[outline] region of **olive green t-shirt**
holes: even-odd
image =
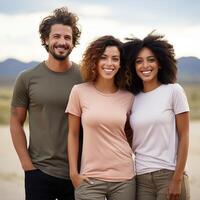
[[[82,82],[78,65],[73,63],[71,68],[65,72],[57,72],[51,71],[43,62],[34,68],[24,71],[18,76],[14,89],[12,101],[12,106],[17,107],[26,107],[29,114],[29,120],[30,138],[28,150],[34,166],[45,173],[55,177],[69,179],[69,169],[67,159],[67,121],[65,111],[71,89],[74,85]]]

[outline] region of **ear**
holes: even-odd
[[[48,38],[45,38],[45,43],[48,47],[49,43]]]

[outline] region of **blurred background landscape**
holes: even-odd
[[[27,63],[11,58],[10,58],[0,63],[0,157],[1,161],[0,170],[0,196],[4,196],[4,200],[20,200],[24,199],[24,174],[19,161],[16,153],[12,144],[11,138],[9,130],[10,104],[14,83],[17,76],[20,72],[31,67],[33,67],[39,63],[36,61],[32,61]],[[191,112],[190,113],[191,122],[190,125],[190,145],[188,163],[187,169],[189,174],[190,179],[191,193],[191,200],[199,200],[200,190],[200,173],[199,169],[200,163],[200,150],[199,146],[200,136],[200,90],[200,59],[193,57],[182,57],[178,59],[178,82],[184,87],[189,103]],[[27,137],[28,139],[28,123],[25,126]]]
[[[191,110],[191,115],[190,113],[191,120],[200,120],[200,59],[193,57],[182,57],[178,59],[178,81],[184,88],[186,92]],[[37,65],[40,62],[33,61],[26,63],[16,59],[10,58],[0,63],[0,111],[1,109],[0,118],[0,124],[7,124],[9,121],[9,106],[12,93],[13,86],[16,78],[19,73],[24,70]]]
[[[170,0],[166,1],[158,0],[153,1],[147,0],[136,1],[130,0],[123,1],[119,0],[66,0],[43,0],[0,0],[0,22],[1,26],[0,37],[0,107],[0,199],[7,200],[24,200],[24,174],[15,151],[13,147],[9,131],[10,102],[14,83],[17,76],[21,71],[34,66],[40,61],[46,60],[47,54],[45,50],[41,45],[40,38],[38,32],[38,27],[42,19],[50,14],[54,9],[65,6],[69,7],[69,11],[76,13],[79,18],[79,26],[82,32],[79,45],[72,52],[71,59],[78,64],[86,47],[93,39],[103,35],[112,35],[122,40],[127,37],[137,37],[142,39],[149,33],[155,30],[157,34],[165,35],[168,41],[173,44],[178,62],[178,82],[184,87],[190,106],[190,145],[187,169],[190,177],[191,195],[191,200],[200,200],[200,144],[199,146],[200,137],[200,41],[199,37],[200,33],[200,1],[196,0]],[[28,137],[28,127],[26,123],[26,132]]]

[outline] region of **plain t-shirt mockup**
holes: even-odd
[[[178,139],[178,135],[176,127],[175,115],[185,112],[189,112],[189,108],[186,96],[183,89],[179,84],[175,83],[176,84],[170,84],[162,85],[155,89],[149,92],[140,92],[135,98],[130,119],[131,126],[133,130],[133,152],[135,153],[136,171],[138,175],[147,173],[163,169],[175,170],[177,158]]]
[[[103,93],[97,90],[92,83],[84,83],[74,86],[72,89],[66,111],[67,112],[76,116],[81,117],[81,120],[83,128],[83,144],[81,166],[81,174],[91,178],[95,178],[100,180],[116,182],[131,179],[134,175],[134,165],[132,157],[132,150],[128,143],[124,130],[125,124],[131,108],[133,100],[133,95],[127,91],[119,90],[117,92],[109,94]]]
[[[74,85],[82,82],[78,65],[74,63],[72,64],[71,68],[64,72],[55,72],[49,69],[43,61],[37,66],[22,72],[18,77],[14,89],[12,101],[12,106],[17,107],[23,107],[27,108],[29,116],[30,141],[28,150],[34,166],[45,173],[55,177],[69,179],[69,171],[67,159],[67,136],[68,128],[65,111],[68,101],[69,95],[73,86]]]

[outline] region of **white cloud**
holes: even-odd
[[[157,26],[153,26],[153,24],[145,25],[142,24],[138,25],[134,24],[134,21],[130,24],[115,20],[111,18],[112,12],[108,7],[100,6],[92,6],[88,5],[82,6],[79,5],[78,10],[78,14],[80,19],[79,23],[82,28],[82,33],[80,43],[81,43],[72,53],[71,58],[77,62],[81,61],[81,56],[89,42],[100,36],[107,34],[110,34],[123,40],[124,38],[129,36],[132,34],[137,37],[143,38],[155,28],[160,33],[165,34],[167,39],[174,45],[177,57],[186,56],[196,56],[200,58],[200,53],[199,48],[200,44],[200,40],[198,40],[200,31],[200,26],[195,26],[185,27],[187,26],[174,27],[170,25]],[[39,24],[43,18],[50,13],[44,12],[42,13],[11,15],[4,15],[0,14],[0,22],[1,26],[0,39],[1,43],[0,48],[0,60],[3,60],[9,57],[13,57],[25,61],[36,60],[40,61],[46,59],[47,55],[46,50],[41,45],[38,30]]]
[[[102,17],[100,18],[104,17],[107,17],[112,15],[112,11],[109,7],[101,5],[95,5],[85,4],[81,6],[80,5],[79,11],[80,15],[86,16],[89,17]]]
[[[0,22],[2,29],[0,33],[1,42],[0,51],[1,53],[0,58],[1,60],[5,59],[9,57],[12,57],[23,60],[23,61],[27,61],[40,58],[41,51],[40,50],[41,47],[40,42],[38,30],[39,24],[41,20],[46,14],[44,13],[37,13],[33,14],[29,14],[11,15],[0,15]]]

